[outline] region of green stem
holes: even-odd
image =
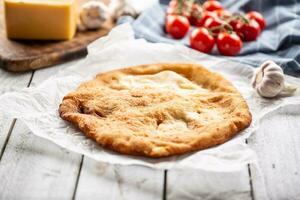
[[[240,20],[247,24],[249,23],[249,20],[243,15],[239,13],[235,13],[231,16],[233,17],[231,17],[226,20],[224,20],[228,23],[229,23],[235,20]]]
[[[211,29],[208,29],[210,33],[214,36],[218,35],[212,31],[216,30],[227,31],[231,34],[233,31],[233,29],[231,25],[227,23],[224,23],[224,24],[210,28]]]
[[[178,3],[179,7],[178,5],[179,13],[179,14],[183,14],[183,6],[184,2],[183,1],[185,0],[178,0]]]

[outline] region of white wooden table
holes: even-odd
[[[243,171],[234,173],[216,173],[193,170],[173,170],[165,171],[136,166],[116,166],[97,162],[86,157],[66,150],[48,141],[33,135],[25,125],[19,120],[7,118],[1,112],[0,117],[0,199],[106,199],[135,199],[139,200],[162,199],[246,199],[263,199],[262,179],[255,175],[251,165],[247,165]],[[300,199],[300,113],[295,112],[292,106],[287,111],[282,109],[269,115],[261,124],[260,128],[247,142],[257,153],[265,183],[266,191],[269,199]],[[62,65],[23,74],[15,74],[0,70],[0,93],[19,90],[26,87],[36,86],[63,67],[74,64],[74,61]]]

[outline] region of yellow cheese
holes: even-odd
[[[5,10],[5,16],[7,37],[14,39],[26,39],[49,40],[59,40],[70,39],[74,36],[76,31],[77,9],[77,5],[76,0],[4,0]]]

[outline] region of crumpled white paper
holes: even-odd
[[[18,92],[6,93],[0,97],[0,109],[4,113],[16,118],[20,119],[29,127],[33,134],[47,139],[65,148],[85,155],[99,161],[110,163],[126,165],[141,165],[150,167],[163,169],[178,168],[195,168],[213,171],[219,171],[223,172],[244,169],[246,164],[251,163],[256,163],[256,157],[255,152],[250,149],[245,142],[245,139],[257,129],[260,121],[264,115],[286,105],[291,104],[300,105],[300,97],[299,92],[295,95],[290,97],[271,99],[264,99],[257,96],[251,87],[250,82],[254,69],[246,65],[202,54],[183,46],[157,43],[149,43],[144,40],[138,40],[134,39],[134,34],[130,25],[126,24],[117,27],[112,30],[109,35],[100,39],[89,45],[88,50],[89,53],[87,57],[74,66],[61,70],[58,74],[45,81],[37,87],[28,88]],[[64,96],[71,91],[75,90],[78,85],[82,82],[93,78],[97,73],[128,66],[151,63],[162,63],[165,62],[189,62],[202,64],[212,70],[220,73],[233,83],[239,90],[247,101],[253,116],[253,121],[251,126],[226,143],[213,148],[179,156],[175,156],[161,159],[154,159],[135,156],[122,155],[112,151],[104,149],[83,134],[69,123],[61,119],[58,114],[58,108],[61,101]],[[292,77],[287,77],[288,81],[296,85],[300,88],[300,81]]]

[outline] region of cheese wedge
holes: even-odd
[[[76,31],[77,9],[77,5],[76,0],[4,0],[5,13],[6,29],[7,37],[13,39],[55,40],[66,40],[70,39],[74,37]]]

